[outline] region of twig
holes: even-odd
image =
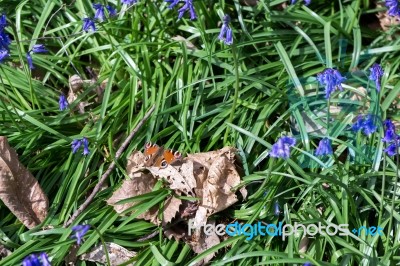
[[[114,169],[116,165],[115,161],[117,161],[123,152],[127,147],[132,139],[135,135],[148,119],[153,112],[156,106],[152,106],[148,112],[147,112],[143,118],[125,140],[117,151],[114,159],[107,170],[102,176],[98,183],[95,187],[90,195],[86,200],[75,212],[68,221],[64,223],[64,227],[67,227],[72,224],[77,217],[85,210],[92,201],[96,195],[101,189],[102,185]]]

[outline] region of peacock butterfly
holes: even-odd
[[[164,149],[164,148],[150,142],[149,142],[145,144],[145,149],[144,153],[145,157],[145,164],[148,166],[153,166],[162,168],[166,168],[169,164],[171,164],[177,160],[181,159],[182,155],[179,151],[174,152],[171,150]]]

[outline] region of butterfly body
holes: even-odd
[[[145,157],[145,165],[148,166],[152,166],[156,167],[165,168],[170,164],[171,164],[182,157],[180,152],[173,152],[172,150],[164,149],[164,148],[152,143],[149,142],[145,144],[145,149],[144,153]]]

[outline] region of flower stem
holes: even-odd
[[[228,123],[232,123],[234,116],[238,98],[239,92],[239,68],[237,58],[236,47],[234,43],[232,45],[232,51],[234,62],[235,78],[235,90],[231,112],[228,121]],[[227,139],[229,134],[230,128],[228,125],[224,136],[224,143],[226,146],[227,142]]]
[[[384,212],[383,206],[384,194],[385,187],[386,173],[385,175],[386,167],[386,154],[383,159],[383,173],[381,189],[381,198],[380,207],[380,211],[378,219],[378,226],[380,226],[382,220],[382,216]]]
[[[387,236],[387,239],[385,249],[387,251],[389,247],[389,242],[393,239],[388,235],[391,233],[393,224],[393,217],[395,201],[396,196],[399,177],[399,168],[398,170],[399,162],[398,145],[398,141],[396,138],[395,142],[396,150],[396,177],[393,191],[391,209],[390,218]],[[393,231],[393,238],[395,237],[395,233]]]

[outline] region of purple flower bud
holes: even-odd
[[[37,53],[44,53],[48,52],[48,51],[43,44],[37,44],[33,46],[32,51],[32,52]]]
[[[369,78],[370,80],[375,81],[376,88],[379,93],[381,87],[380,80],[384,73],[383,70],[380,65],[375,63],[370,69],[371,72]]]
[[[194,7],[193,2],[193,0],[184,0],[185,2],[185,4],[178,10],[179,14],[178,15],[178,19],[181,19],[186,12],[189,11],[190,17],[191,20],[195,20],[197,17]],[[176,6],[179,2],[178,0],[164,0],[167,2],[172,4],[168,7],[171,9]]]
[[[377,130],[377,126],[375,124],[374,120],[376,119],[375,116],[369,114],[364,117],[360,115],[359,115],[356,122],[352,125],[352,130],[356,132],[362,130],[363,130],[364,134],[368,136],[375,132]]]
[[[285,136],[278,139],[278,140],[272,147],[270,154],[271,157],[287,159],[290,157],[290,147],[294,146],[296,144],[296,140],[294,138]]]
[[[68,103],[65,96],[62,93],[59,98],[59,109],[62,111],[66,109],[67,109],[68,105]]]
[[[101,4],[92,4],[92,5],[96,12],[95,13],[94,19],[96,19],[100,21],[101,22],[105,20],[104,6]]]
[[[108,9],[109,17],[112,17],[117,16],[117,12],[116,9],[109,5],[107,5],[106,7],[107,11]]]
[[[6,15],[4,14],[3,13],[0,17],[0,31],[3,31],[6,26],[7,26]]]
[[[322,72],[317,75],[317,79],[321,85],[325,86],[325,97],[326,99],[330,98],[331,93],[337,88],[338,88],[342,91],[343,89],[341,85],[341,83],[345,81],[347,79],[343,77],[342,76],[339,71],[331,68],[327,68]]]
[[[28,65],[31,70],[34,69],[33,62],[30,52],[28,52],[26,56],[28,64]]]
[[[121,0],[121,3],[124,4],[129,5],[137,3],[137,0]]]
[[[96,27],[94,21],[92,19],[88,18],[84,18],[83,21],[84,22],[83,25],[82,29],[86,32],[90,31],[88,30],[91,29],[93,30],[91,31],[96,31]]]
[[[22,263],[23,266],[39,266],[41,265],[39,260],[38,257],[33,254],[30,255],[24,258],[23,262]]]
[[[327,138],[323,138],[319,143],[319,145],[317,149],[316,150],[315,154],[316,156],[320,156],[329,155],[333,153],[331,145],[331,140]]]
[[[400,12],[399,8],[399,4],[397,0],[385,0],[385,4],[388,9],[388,15],[393,16],[399,16]]]
[[[83,142],[84,150],[83,155],[88,155],[90,152],[88,147],[89,143],[87,139],[87,138],[84,137],[82,140]]]
[[[72,151],[73,154],[77,152],[77,151],[80,147],[82,144],[82,140],[80,140],[74,139],[71,145]]]
[[[40,255],[41,261],[42,262],[42,266],[51,266],[50,261],[49,263],[48,255],[44,252],[43,251]]]
[[[90,228],[90,225],[79,225],[72,227],[72,229],[73,233],[75,234],[70,237],[72,238],[76,238],[77,240],[77,244],[80,245],[83,237],[87,232]]]
[[[1,49],[0,52],[0,63],[3,63],[6,58],[9,57],[9,52],[7,50],[3,49]]]
[[[165,0],[165,2],[170,3],[171,3],[168,7],[169,9],[173,9],[178,3],[179,5],[180,0]]]
[[[218,39],[224,41],[225,44],[227,45],[231,45],[233,42],[233,37],[232,30],[229,25],[229,24],[231,20],[229,15],[227,13],[223,18],[223,22],[220,33],[218,37]]]

